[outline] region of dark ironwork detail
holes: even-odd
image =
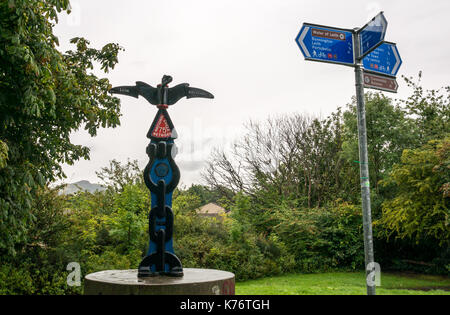
[[[110,90],[111,93],[131,96],[137,98],[141,96],[159,109],[153,121],[147,136],[151,141],[146,150],[149,160],[143,174],[145,183],[152,195],[152,206],[149,216],[149,237],[150,241],[148,253],[139,265],[138,277],[148,277],[160,275],[183,277],[183,270],[181,262],[173,251],[173,226],[174,216],[171,207],[172,194],[180,180],[180,171],[173,158],[176,149],[174,141],[177,137],[174,125],[167,111],[168,107],[175,104],[184,97],[191,98],[215,98],[212,94],[206,91],[191,87],[186,82],[169,89],[168,85],[173,80],[171,76],[164,76],[160,84],[155,88],[143,82],[138,81],[135,86],[127,86],[115,87]]]

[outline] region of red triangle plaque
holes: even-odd
[[[152,132],[152,137],[159,138],[170,138],[172,134],[172,132],[168,123],[167,120],[163,114],[161,114]]]

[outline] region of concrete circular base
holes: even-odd
[[[142,279],[138,279],[137,274],[137,270],[117,270],[103,271],[87,275],[84,280],[84,294],[87,295],[235,295],[235,277],[233,273],[216,270],[184,268],[184,276],[179,278],[161,276]]]

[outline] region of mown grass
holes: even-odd
[[[309,274],[286,275],[236,283],[236,294],[239,295],[366,295],[365,276],[364,272],[337,272],[335,273]],[[381,278],[381,286],[376,289],[378,295],[450,295],[450,278],[437,276],[410,274],[402,274],[382,273]]]

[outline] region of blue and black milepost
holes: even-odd
[[[172,195],[180,180],[180,171],[174,160],[177,150],[174,140],[178,137],[174,126],[167,111],[168,107],[175,104],[183,97],[192,98],[206,98],[213,99],[214,97],[211,93],[197,88],[192,88],[186,83],[178,85],[172,88],[168,86],[173,80],[171,76],[164,76],[161,83],[155,88],[143,82],[136,82],[136,86],[124,86],[112,88],[111,93],[131,96],[137,98],[141,95],[150,103],[159,109],[147,135],[151,141],[146,150],[150,160],[144,171],[144,177],[146,185],[151,193],[151,210],[149,216],[149,233],[150,239],[148,253],[139,265],[138,277],[148,277],[162,275],[178,277],[183,277],[183,270],[181,262],[174,252],[173,247],[173,225],[174,217],[172,209]]]

